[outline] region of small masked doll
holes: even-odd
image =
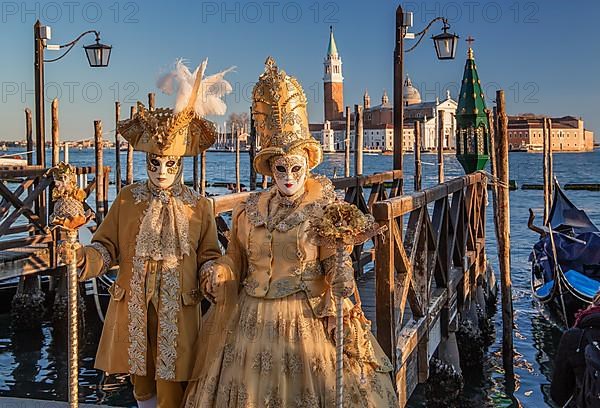
[[[333,184],[326,177],[314,176],[309,172],[322,161],[321,145],[309,134],[305,95],[298,81],[278,68],[270,57],[253,91],[253,115],[262,146],[253,163],[257,171],[274,179],[274,185],[269,191],[252,193],[233,213],[230,239],[226,255],[202,267],[201,288],[213,302],[214,321],[228,321],[223,330],[212,330],[204,346],[198,349],[199,369],[194,370],[198,380],[189,384],[186,399],[186,407],[325,407],[334,406],[336,354],[332,325],[336,314],[334,297],[351,295],[355,286],[349,248],[345,256],[341,273],[333,273],[336,264],[335,249],[317,246],[310,238],[310,220],[321,216],[325,208],[335,200]],[[392,366],[369,331],[362,331],[357,346],[344,364],[345,407],[397,407],[397,401],[389,374]],[[348,310],[354,305],[347,298]]]
[[[192,74],[179,61],[176,71],[188,73],[179,79],[174,73],[166,82],[180,82],[175,109],[161,108],[147,110],[139,101],[135,117],[118,123],[118,131],[136,150],[145,152],[148,180],[124,187],[114,201],[106,217],[95,233],[91,245],[80,250],[81,281],[106,273],[114,264],[119,266],[117,279],[110,289],[111,297],[94,366],[108,373],[130,373],[134,395],[140,406],[180,407],[186,384],[191,378],[194,358],[193,347],[202,331],[200,315],[199,269],[204,263],[221,255],[211,203],[182,183],[182,156],[196,156],[213,143],[216,135],[214,125],[201,116],[205,114],[224,113],[208,109],[203,103],[216,95],[203,95],[201,84],[206,61]],[[205,79],[230,86],[222,78],[222,73]],[[182,86],[190,78],[193,83]]]

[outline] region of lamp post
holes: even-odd
[[[423,30],[415,34],[407,32],[408,28],[412,27],[413,17],[412,12],[404,12],[400,4],[396,11],[396,43],[394,53],[394,158],[393,162],[394,166],[394,170],[402,170],[403,166],[403,130],[404,112],[403,89],[403,75],[404,53],[414,50],[420,43],[424,36],[432,25],[438,21],[443,21],[443,32],[433,37],[437,58],[441,60],[454,59],[459,36],[446,32],[450,27],[446,18],[441,17],[437,17],[431,20]],[[410,48],[404,51],[404,38],[418,38],[416,43]],[[402,191],[402,186],[400,185],[400,194]]]
[[[72,41],[62,45],[48,45],[46,41],[51,39],[51,30],[49,26],[43,26],[38,19],[34,25],[34,60],[35,94],[36,130],[36,141],[37,147],[36,164],[45,167],[45,125],[44,92],[44,62],[56,62],[61,59],[70,52],[79,40],[86,35],[92,33],[96,34],[96,42],[83,47],[85,51],[90,67],[104,67],[108,66],[111,50],[111,46],[100,43],[100,32],[93,30],[85,31]],[[58,50],[67,48],[63,54],[56,58],[48,60],[44,60],[44,52],[47,47],[50,50]]]
[[[61,200],[55,204],[52,222],[67,228],[67,251],[72,257],[68,263],[68,273],[67,277],[68,285],[69,347],[69,406],[73,408],[78,407],[78,350],[78,285],[77,272],[74,257],[77,240],[77,229],[87,222],[87,218],[83,213],[83,205],[79,202],[84,190],[77,189],[76,176],[73,168],[63,164],[53,169],[57,188],[53,193],[53,198],[60,196]],[[87,34],[93,33],[97,36],[95,44],[84,46],[89,65],[93,67],[107,67],[112,47],[100,43],[99,32],[93,30],[85,31],[72,41],[63,45],[49,45],[46,41],[51,39],[51,29],[47,26],[42,26],[39,20],[34,25],[34,59],[36,130],[36,164],[45,168],[45,135],[44,90],[44,63],[58,61],[71,51],[77,42]],[[46,193],[42,192],[36,202],[36,211],[44,226],[47,225],[47,210]],[[50,51],[66,48],[65,52],[57,58],[44,61],[44,51],[47,47]],[[81,223],[73,224],[65,221],[68,219],[73,221],[74,217]],[[70,201],[70,205],[65,204],[65,200]],[[98,184],[98,190],[102,185]]]

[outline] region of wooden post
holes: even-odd
[[[355,175],[358,176],[363,174],[363,136],[364,138],[363,129],[363,107],[360,105],[354,105],[355,111],[355,151]]]
[[[549,186],[550,182],[548,178],[549,173],[548,170],[548,160],[549,156],[548,151],[548,134],[547,121],[544,116],[542,123],[543,147],[543,185],[544,207],[543,219],[544,225],[546,225],[548,218],[550,208],[549,207],[549,197],[550,195],[549,190]]]
[[[404,46],[403,41],[406,27],[404,24],[404,14],[401,5],[396,8],[395,31],[395,47],[393,57],[394,70],[393,75],[393,111],[394,133],[394,154],[393,158],[394,166],[394,170],[403,170],[403,133],[404,111],[404,102],[403,97],[404,89],[403,84]],[[398,187],[398,193],[402,194],[402,184],[400,180]]]
[[[551,118],[547,118],[548,138],[548,184],[549,182],[548,189],[548,217],[553,203],[554,178],[553,173],[553,147],[552,126],[552,122]]]
[[[126,184],[129,185],[133,183],[133,163],[134,153],[133,146],[128,142],[128,146],[126,162]],[[136,106],[130,106],[130,118],[133,118],[136,112]]]
[[[496,239],[497,243],[500,238],[498,231],[498,185],[496,181],[498,176],[497,170],[496,147],[495,139],[496,137],[496,129],[495,125],[497,121],[496,118],[497,112],[495,107],[493,113],[488,109],[486,112],[488,118],[490,135],[490,163],[491,173],[494,179],[492,181],[492,194],[493,216]]]
[[[350,177],[350,152],[351,148],[350,144],[351,138],[351,132],[350,111],[350,107],[346,105],[345,112],[346,126],[345,130],[344,151],[344,161],[345,165],[344,176],[346,177]]]
[[[250,108],[250,134],[249,163],[250,171],[249,188],[251,191],[256,190],[257,179],[257,175],[253,165],[254,159],[256,155],[257,146],[256,141],[256,130],[253,116],[252,112],[252,108]]]
[[[236,183],[235,192],[241,192],[240,173],[240,152],[239,133],[240,129],[237,126],[235,127],[232,126],[232,133],[235,131],[234,139],[235,143],[235,161]]]
[[[199,192],[200,188],[199,175],[199,159],[198,155],[197,155],[193,157],[193,187],[194,191]]]
[[[206,151],[202,151],[200,155],[200,194],[205,196],[206,192]]]
[[[58,99],[54,98],[51,104],[51,121],[52,143],[52,167],[56,166],[60,162],[59,155],[60,151],[59,132],[58,106]]]
[[[444,158],[443,154],[444,142],[444,111],[438,111],[438,149],[437,153],[438,167],[438,183],[444,183]]]
[[[63,146],[63,159],[64,163],[69,163],[69,142],[65,141]]]
[[[422,187],[422,174],[421,151],[421,123],[417,119],[414,123],[414,157],[415,161],[414,184],[414,191],[420,191]]]
[[[155,108],[155,94],[153,93],[148,93],[148,109],[150,110],[154,110]]]
[[[33,145],[32,122],[32,113],[29,108],[25,108],[26,128],[26,138],[27,160],[27,164],[32,166],[33,162]]]
[[[115,186],[117,194],[120,192],[121,188],[122,181],[120,159],[120,140],[118,130],[118,123],[120,119],[120,112],[121,106],[119,101],[116,101],[115,104]]]
[[[513,311],[511,283],[510,254],[510,222],[509,189],[508,130],[508,120],[505,108],[505,98],[503,90],[498,90],[496,96],[498,123],[496,137],[496,148],[497,170],[500,185],[498,191],[498,230],[499,234],[498,245],[498,254],[501,278],[502,316],[503,328],[502,332],[503,340],[502,346],[503,356],[503,364],[506,375],[507,381],[514,380],[513,353]]]
[[[104,182],[103,159],[103,148],[102,125],[101,121],[95,119],[94,124],[95,156],[95,163],[96,167],[95,171],[96,181],[96,219],[97,225],[100,225],[104,217]]]

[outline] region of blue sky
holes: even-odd
[[[59,0],[47,2],[1,1],[0,32],[2,93],[0,115],[0,140],[24,139],[24,107],[33,107],[33,25],[37,17],[52,28],[52,44],[66,43],[88,28],[101,31],[102,41],[114,46],[110,66],[103,69],[89,69],[81,45],[93,42],[93,36],[86,37],[61,61],[46,64],[46,97],[60,96],[61,138],[71,140],[92,137],[94,120],[102,119],[106,133],[114,128],[114,100],[121,99],[123,116],[135,100],[146,101],[146,93],[154,90],[157,76],[178,57],[186,58],[194,66],[205,57],[209,57],[208,74],[235,65],[237,71],[227,76],[234,86],[234,93],[227,98],[228,113],[248,110],[253,83],[262,71],[265,58],[271,54],[281,67],[299,79],[309,97],[309,114],[312,122],[323,120],[322,91],[323,60],[327,47],[329,26],[334,25],[336,41],[343,63],[345,105],[360,103],[366,87],[374,104],[378,104],[384,88],[392,96],[395,1],[290,1],[284,0],[245,2],[219,1],[115,1]],[[403,2],[405,9],[414,11],[414,32],[420,30],[436,15],[448,16],[453,30],[462,37],[455,61],[437,61],[430,36],[441,31],[441,23],[435,24],[417,49],[406,55],[405,69],[426,100],[443,97],[449,87],[455,99],[462,75],[467,46],[463,39],[473,35],[476,62],[490,107],[496,88],[505,89],[509,114],[531,112],[542,114],[583,116],[587,128],[600,134],[600,74],[600,41],[597,37],[600,8],[599,2],[578,0],[568,2],[555,0],[520,1],[506,0],[417,1]],[[170,105],[171,97],[157,93],[157,106]],[[46,51],[47,59],[59,55],[57,51]],[[406,40],[407,48],[414,42]],[[49,117],[49,101],[46,110]]]

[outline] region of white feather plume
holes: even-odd
[[[185,109],[191,97],[196,76],[200,72],[204,72],[209,59],[205,59],[192,73],[182,59],[177,59],[172,70],[159,78],[157,82],[157,87],[164,93],[170,95],[176,92],[176,99],[173,113],[177,113]],[[232,67],[212,75],[203,77],[198,93],[194,107],[195,113],[202,117],[209,115],[221,115],[225,114],[227,107],[222,98],[226,95],[232,92],[232,85],[223,77],[228,73],[234,70],[236,67]]]

